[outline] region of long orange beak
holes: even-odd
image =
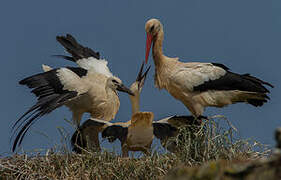
[[[149,33],[147,33],[146,46],[145,61],[146,65],[147,64],[150,51],[152,43],[152,35]]]

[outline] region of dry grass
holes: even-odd
[[[6,178],[8,177],[13,179],[17,178],[28,179],[80,179],[78,178],[87,179],[130,179],[134,178],[143,179],[151,179],[151,177],[159,177],[163,176],[174,166],[178,164],[176,156],[167,156],[169,155],[161,156],[156,155],[149,157],[143,157],[139,159],[127,159],[115,156],[114,154],[105,152],[103,153],[92,153],[80,155],[74,154],[49,154],[45,156],[38,155],[33,157],[28,157],[25,155],[16,156],[1,159],[0,164],[1,164],[0,173],[2,178]]]
[[[154,153],[150,156],[143,156],[140,158],[122,158],[114,153],[110,153],[106,151],[102,152],[86,152],[81,155],[69,152],[63,143],[60,148],[49,150],[44,154],[30,155],[25,154],[6,157],[0,159],[0,179],[93,179],[162,179],[167,177],[172,179],[178,177],[187,173],[186,178],[190,176],[192,180],[195,177],[206,177],[204,175],[212,177],[221,177],[228,169],[232,164],[244,162],[248,163],[269,155],[269,151],[263,147],[258,152],[257,143],[248,140],[234,139],[235,128],[229,122],[225,121],[227,125],[224,128],[219,126],[222,122],[212,120],[205,122],[201,127],[187,127],[180,130],[180,134],[176,138],[171,140],[178,148],[177,153],[170,153],[162,154]],[[218,176],[214,176],[214,174],[219,174]]]

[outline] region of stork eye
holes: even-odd
[[[119,83],[117,81],[113,79],[112,82],[115,83]]]

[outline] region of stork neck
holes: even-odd
[[[139,106],[139,94],[135,94],[135,96],[129,96],[130,98],[131,103],[132,107],[132,115],[136,113],[137,111],[138,113],[140,109]]]
[[[153,47],[152,52],[155,65],[157,66],[161,64],[164,58],[163,50],[162,49],[162,45],[164,37],[164,33],[163,30],[160,30],[156,37],[154,38],[153,43]]]

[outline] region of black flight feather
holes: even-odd
[[[226,74],[214,80],[210,80],[205,82],[204,83],[194,87],[194,91],[198,91],[202,92],[210,90],[236,90],[252,92],[264,93],[268,93],[270,91],[263,85],[269,85],[267,86],[273,87],[272,85],[257,78],[249,75],[250,74],[242,75],[227,71]]]
[[[93,127],[94,128],[104,126],[105,124],[104,122],[92,120],[93,119],[89,119],[83,123],[74,133],[71,138],[71,142],[72,148],[73,151],[80,154],[82,151],[82,149],[87,149],[87,145],[90,143],[86,141],[90,139],[86,139],[85,136],[85,130],[87,129],[91,131]]]
[[[159,123],[155,122],[157,123],[153,123],[153,132],[155,136],[156,137],[161,140],[164,140],[175,136],[178,130],[176,127],[174,127],[167,123]]]
[[[212,90],[236,90],[249,92],[260,93],[260,95],[265,99],[247,99],[246,101],[250,104],[254,106],[261,106],[265,103],[266,103],[269,98],[269,97],[265,94],[270,92],[269,91],[264,85],[270,86],[271,88],[275,87],[269,83],[250,75],[251,74],[239,74],[228,71],[230,69],[229,68],[222,64],[216,63],[211,63],[215,66],[218,66],[226,71],[225,75],[222,76],[216,79],[207,81],[197,86],[193,87],[193,90],[196,91],[202,92]]]
[[[100,55],[99,52],[96,52],[91,49],[87,47],[85,47],[78,43],[74,37],[72,35],[68,34],[65,36],[57,36],[56,39],[66,50],[66,51],[72,55],[72,57],[64,56],[57,56],[71,61],[75,61],[75,62],[81,59],[86,58],[93,57],[97,59],[100,59]]]
[[[113,125],[111,126],[110,126],[104,129],[102,133],[102,137],[105,138],[106,138],[111,142],[116,141],[114,140],[119,139],[122,144],[125,140],[126,140],[128,132],[128,128],[127,127],[123,127],[119,125]]]
[[[42,116],[47,114],[51,112],[55,109],[63,105],[68,101],[76,97],[78,92],[70,91],[63,89],[63,85],[60,81],[59,77],[57,75],[59,69],[54,69],[47,72],[37,74],[24,79],[19,82],[19,84],[24,85],[34,90],[30,91],[35,94],[37,98],[37,103],[34,105],[26,112],[14,123],[13,127],[13,137],[15,136],[14,142],[13,144],[12,151],[15,151],[16,147],[20,145],[25,135],[28,130],[32,125],[37,120]],[[87,71],[81,68],[77,68],[67,67],[80,77],[86,75]]]
[[[217,66],[227,71],[230,70],[228,67],[223,64],[219,63],[210,63],[213,64],[215,66]]]
[[[73,62],[77,62],[76,61],[73,57],[69,56],[61,55],[52,55],[52,57],[55,57],[68,60]]]

